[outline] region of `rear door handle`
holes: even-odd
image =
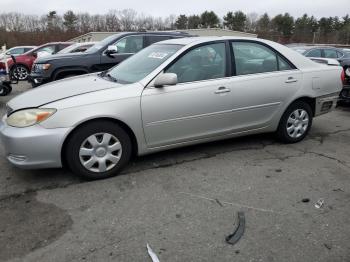
[[[288,79],[284,82],[287,83],[293,83],[298,81],[298,80],[292,77],[288,77]]]
[[[215,92],[215,94],[219,94],[226,93],[232,91],[228,88],[224,87],[219,87]]]

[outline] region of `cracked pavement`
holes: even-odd
[[[87,182],[73,176],[69,171],[60,169],[27,171],[12,167],[5,161],[3,147],[0,143],[0,261],[151,261],[147,254],[146,243],[150,245],[162,261],[350,261],[350,170],[350,108],[342,107],[331,113],[315,119],[309,136],[301,143],[289,145],[279,144],[271,134],[245,137],[188,147],[164,152],[135,159],[120,176],[100,181]],[[246,227],[243,238],[234,247],[225,243],[225,236],[231,234],[237,222],[236,217],[239,210],[245,211]],[[4,103],[11,97],[4,97],[0,99],[1,115],[4,111]],[[24,83],[15,88],[14,94],[28,88]],[[315,202],[322,198],[325,204],[319,209],[314,207]]]

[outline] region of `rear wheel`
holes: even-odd
[[[311,127],[312,123],[312,111],[310,105],[302,101],[297,101],[290,105],[285,112],[281,118],[277,132],[278,138],[282,141],[286,143],[295,143],[303,140],[308,133]]]
[[[107,121],[97,121],[88,124],[75,131],[68,141],[65,152],[66,162],[73,172],[86,178],[91,179],[100,179],[115,176],[128,162],[131,156],[132,146],[130,138],[126,132],[117,124]]]

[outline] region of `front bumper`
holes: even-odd
[[[32,72],[28,77],[28,82],[30,82],[34,88],[35,87],[36,87],[49,82],[50,80],[49,78],[44,76],[40,74],[37,74]]]
[[[332,93],[334,94],[330,94],[322,96],[316,98],[315,112],[315,116],[321,115],[329,112],[335,108],[337,104],[339,97],[339,93]]]
[[[26,169],[53,168],[62,167],[61,156],[61,151],[64,140],[69,131],[69,128],[63,128],[47,129],[39,125],[35,125],[30,127],[18,128],[8,126],[3,119],[0,123],[0,138],[4,146],[6,156],[9,162],[18,167]]]

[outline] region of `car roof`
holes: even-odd
[[[15,46],[9,49],[20,48],[34,48],[37,46]]]
[[[177,44],[181,45],[198,44],[212,41],[229,40],[249,40],[263,42],[267,40],[249,37],[242,37],[222,36],[219,37],[215,36],[199,37],[193,36],[195,37],[190,37],[171,39],[156,43],[157,44],[161,43],[162,44]]]
[[[334,49],[338,50],[340,49],[332,46],[325,46],[309,45],[293,45],[295,46],[290,46],[290,48],[295,49],[303,49],[307,50],[316,49]]]

